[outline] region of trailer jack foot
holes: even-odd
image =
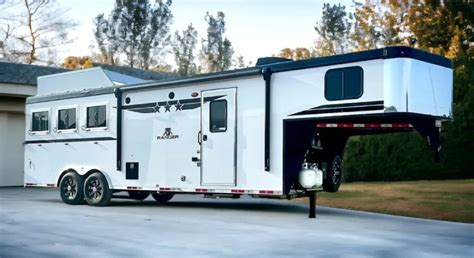
[[[309,218],[316,218],[316,206],[317,192],[310,192],[308,193],[309,197]]]

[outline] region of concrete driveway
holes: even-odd
[[[143,202],[127,200],[114,200],[110,207],[71,206],[62,203],[57,189],[15,188],[0,188],[0,257],[184,257],[188,256],[209,257],[239,256],[244,257],[312,257],[474,257],[474,225],[391,216],[323,207],[318,207],[317,219],[307,219],[307,206],[288,201],[245,198],[236,200],[228,199],[210,199],[189,195],[178,195],[169,203],[162,205],[156,203],[150,198]]]

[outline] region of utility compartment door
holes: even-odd
[[[236,182],[236,92],[236,88],[231,88],[227,89],[211,90],[201,92],[201,132],[200,136],[201,148],[201,185],[216,185],[235,186]]]

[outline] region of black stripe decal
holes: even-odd
[[[110,137],[94,137],[90,138],[80,138],[62,139],[42,140],[37,140],[25,141],[24,144],[30,144],[49,143],[59,143],[78,142],[98,141],[108,141],[117,140],[116,138]]]
[[[304,115],[309,115],[329,113],[351,112],[362,111],[366,111],[383,110],[384,106],[383,101],[376,101],[372,102],[368,102],[350,103],[344,104],[326,105],[320,106],[303,111],[292,114],[289,116]]]
[[[201,98],[194,98],[192,99],[186,99],[166,101],[155,102],[138,104],[125,106],[122,107],[123,110],[128,110],[133,112],[144,113],[155,113],[170,112],[174,112],[195,109],[201,106]],[[205,97],[203,102],[207,102],[216,100],[226,95],[221,95],[219,96]]]
[[[383,99],[382,101],[374,101],[364,102],[348,103],[338,104],[322,105],[311,109],[320,109],[337,108],[350,107],[359,106],[378,105],[383,105],[384,103]]]

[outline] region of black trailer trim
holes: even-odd
[[[350,112],[361,111],[365,111],[384,110],[384,101],[372,101],[370,102],[347,103],[343,104],[325,105],[316,107],[289,115],[290,116],[306,115],[310,115],[328,113]]]
[[[117,140],[116,138],[110,137],[92,137],[90,138],[81,138],[61,139],[41,140],[35,140],[25,141],[24,143],[25,145],[29,144],[33,144],[52,143],[60,143],[79,142],[87,142],[92,141],[96,142],[101,141],[110,141]]]
[[[265,156],[264,161],[264,165],[265,171],[270,171],[270,129],[271,101],[271,80],[272,72],[271,68],[267,67],[262,69],[263,78],[265,82],[265,111],[264,146],[264,154]]]
[[[272,65],[270,65],[274,73],[311,68],[341,64],[372,60],[377,59],[409,58],[453,69],[452,61],[439,55],[432,54],[428,52],[404,46],[395,46],[393,47],[389,47],[359,52],[356,52],[338,55],[323,57],[301,60],[290,62],[284,62]]]
[[[116,167],[117,171],[121,171],[122,165],[122,99],[123,93],[121,89],[117,88],[116,87],[115,93],[114,91],[117,101],[117,105],[116,124],[117,136],[116,157]]]

